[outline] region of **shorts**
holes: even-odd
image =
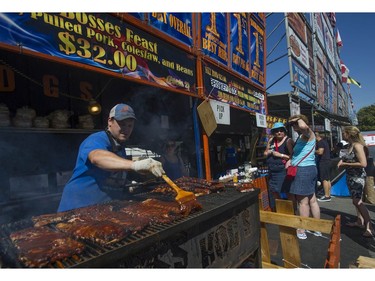
[[[324,161],[319,162],[318,166],[319,172],[319,176],[317,177],[321,180],[319,181],[325,181],[323,180],[330,181],[331,179],[331,162],[329,159],[328,161],[324,160]]]

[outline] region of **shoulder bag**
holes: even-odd
[[[294,166],[289,166],[287,169],[286,175],[286,179],[290,180],[294,180],[295,177],[297,173],[297,167],[310,153],[314,150],[315,146],[313,146],[311,150]]]

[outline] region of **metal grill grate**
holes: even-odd
[[[205,221],[209,221],[212,217],[216,216],[222,212],[230,210],[237,207],[241,204],[248,204],[248,201],[258,197],[258,191],[251,193],[240,193],[233,188],[223,192],[199,197],[198,200],[203,206],[203,210],[189,215],[188,217],[179,219],[169,224],[157,224],[148,226],[138,233],[132,234],[121,241],[115,243],[107,246],[101,246],[85,240],[86,248],[79,256],[76,255],[66,259],[53,263],[48,267],[55,268],[86,267],[107,267],[131,255],[136,255],[137,253],[170,236],[185,231],[194,227]],[[0,243],[0,251],[5,267],[24,267],[18,260],[17,253],[9,238],[9,234],[18,230],[33,226],[32,220],[25,220],[1,226]],[[140,199],[148,195],[140,194]]]

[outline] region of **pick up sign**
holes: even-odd
[[[217,125],[218,124],[230,125],[230,107],[228,104],[221,102],[213,100],[210,100],[210,105],[213,111],[216,121]]]

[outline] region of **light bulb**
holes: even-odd
[[[88,109],[89,113],[93,115],[97,115],[101,113],[101,105],[97,102],[94,100],[90,100],[88,107]]]

